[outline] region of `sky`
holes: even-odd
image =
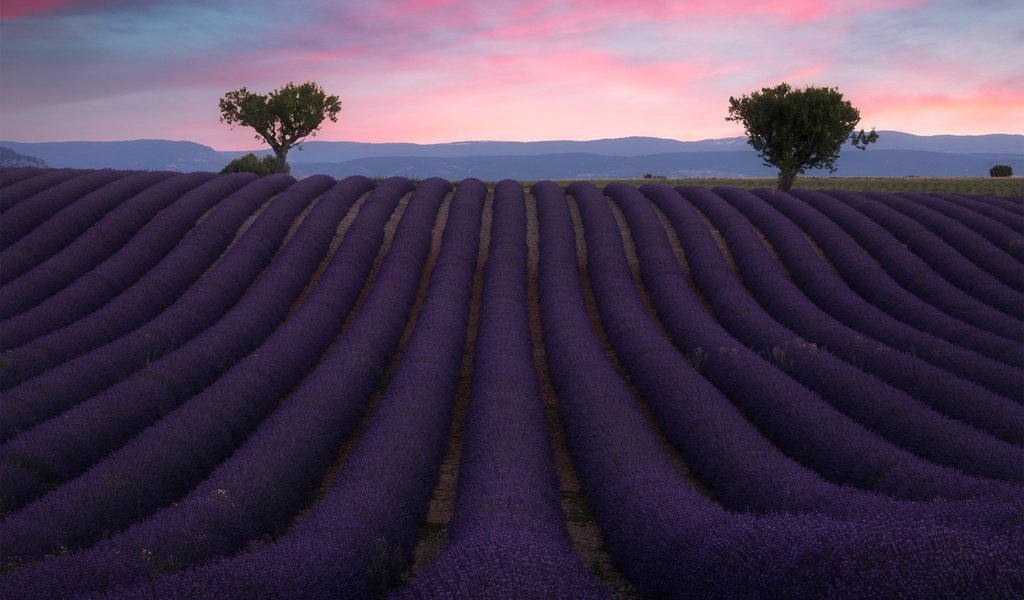
[[[473,140],[582,140],[634,136],[695,140],[744,135],[741,124],[726,121],[729,99],[777,85],[836,87],[861,113],[860,127],[920,134],[1024,133],[1024,0],[564,0],[297,0],[0,0],[0,139],[25,142],[81,140],[171,139],[196,141],[222,151],[265,148],[250,129],[221,124],[218,101],[226,92],[243,87],[264,94],[289,82],[315,81],[343,103],[336,123],[326,121],[314,140],[437,143]]]

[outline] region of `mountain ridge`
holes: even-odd
[[[638,177],[648,174],[687,177],[771,177],[776,171],[764,165],[743,136],[689,141],[640,136],[591,140],[499,141],[472,141],[431,144],[310,141],[289,152],[289,162],[297,177],[320,173],[340,176],[349,174],[426,176],[543,179]],[[882,130],[878,141],[863,152],[844,147],[836,176],[986,176],[993,164],[1008,164],[1018,173],[1024,173],[1024,134],[1008,134],[920,136],[903,132]],[[0,146],[21,154],[37,157],[53,167],[194,171],[218,171],[230,161],[250,151],[220,151],[191,141],[154,140],[98,141],[28,143],[0,141]],[[270,154],[270,149],[251,150],[258,155]],[[815,169],[806,175],[819,175]]]

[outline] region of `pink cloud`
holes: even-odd
[[[929,21],[924,29],[903,29],[942,8],[913,12],[924,0],[768,0],[764,2],[583,0],[539,1],[397,0],[361,4],[313,0],[287,12],[271,2],[193,4],[119,0],[5,2],[3,19],[37,15],[5,26],[1,125],[25,139],[39,137],[44,130],[59,138],[187,137],[222,148],[258,148],[248,131],[230,129],[217,122],[217,98],[238,86],[266,92],[288,81],[315,80],[343,99],[339,124],[327,124],[317,139],[430,142],[475,139],[593,138],[620,135],[657,135],[685,140],[743,133],[725,120],[728,98],[781,82],[836,86],[862,110],[865,125],[886,128],[936,127],[923,116],[992,131],[1009,126],[999,113],[1021,116],[1014,105],[1024,94],[999,70],[961,44],[954,53],[934,32],[953,19]],[[91,19],[63,19],[60,15],[118,6]],[[914,90],[918,98],[904,101],[897,93],[877,94],[881,90]],[[195,9],[202,4],[204,21],[193,29]],[[913,106],[927,98],[926,110],[915,115]]]

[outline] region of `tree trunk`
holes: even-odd
[[[779,170],[778,180],[778,184],[777,186],[779,191],[786,191],[790,190],[797,174],[797,169],[783,168]]]
[[[286,160],[288,149],[274,149],[276,158],[274,170],[275,173],[289,173],[290,169]]]

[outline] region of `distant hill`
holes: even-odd
[[[295,176],[323,173],[338,177],[353,174],[376,176],[405,175],[413,177],[439,176],[454,179],[474,177],[489,180],[512,178],[532,180],[547,179],[642,177],[645,173],[675,177],[771,177],[776,170],[764,166],[743,137],[688,141],[648,137],[628,137],[583,141],[560,140],[529,142],[476,141],[435,144],[338,142],[311,141],[288,154]],[[1024,173],[1024,135],[1015,134],[919,136],[895,131],[881,131],[879,141],[864,152],[849,147],[840,154],[838,176],[987,176],[990,166],[1007,163],[1018,173]],[[37,156],[53,167],[137,169],[191,171],[216,171],[249,151],[225,152],[189,141],[137,140],[118,142],[59,142],[37,143],[0,142],[16,153]],[[268,149],[253,150],[258,155],[270,154]],[[828,175],[825,171],[813,171],[806,175]]]
[[[9,148],[0,146],[0,167],[46,167],[47,165],[44,161],[33,156],[22,155],[14,151]]]
[[[507,178],[528,180],[557,179],[642,178],[645,174],[660,175],[675,178],[746,177],[773,177],[778,173],[774,168],[766,167],[752,151],[726,152],[679,152],[640,156],[606,156],[582,153],[571,153],[529,156],[486,156],[455,158],[411,157],[381,157],[357,159],[338,163],[320,163],[292,162],[292,172],[298,176],[322,173],[337,177],[359,174],[370,176],[400,175],[420,178],[435,176],[454,180],[472,177],[488,180]],[[841,155],[835,176],[870,177],[930,176],[934,177],[987,176],[989,168],[996,164],[1008,164],[1017,172],[1024,172],[1024,154],[961,154],[903,150],[851,151]],[[828,170],[808,170],[805,176],[828,176]]]
[[[204,171],[220,171],[229,160],[212,148],[194,142],[159,140],[133,140],[104,142],[85,141],[26,143],[0,141],[0,146],[9,148],[16,152],[40,157],[51,167],[128,169],[135,170]]]

